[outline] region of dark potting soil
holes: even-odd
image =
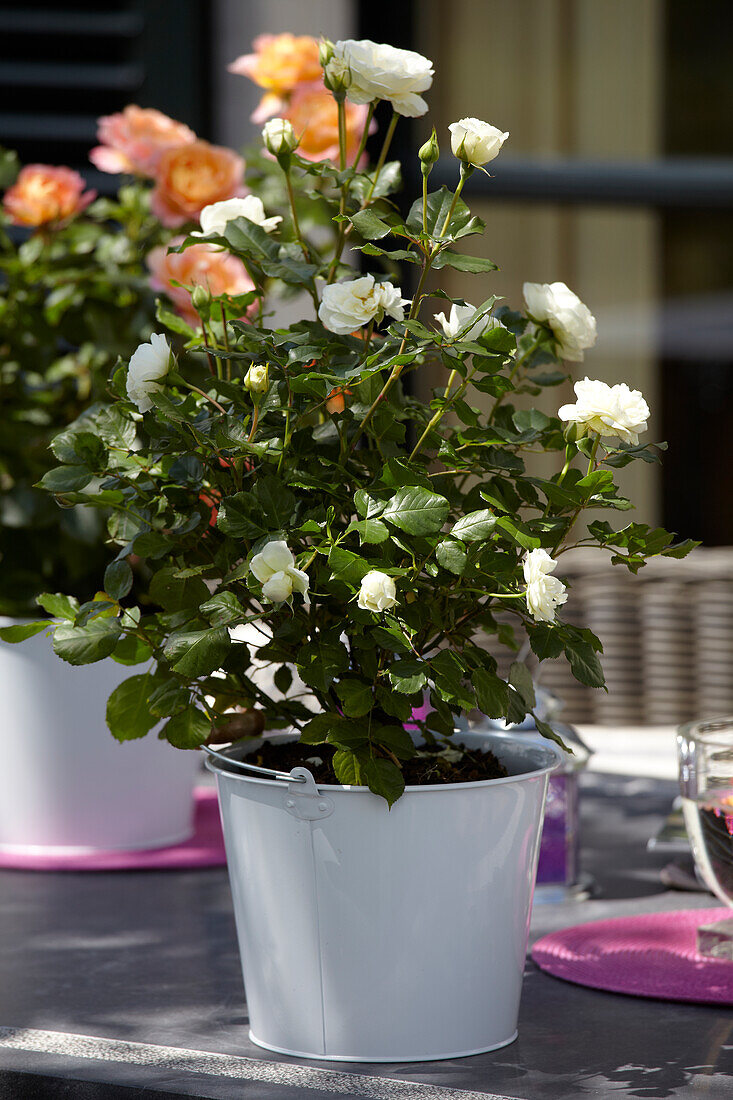
[[[401,762],[404,779],[407,786],[459,783],[508,777],[507,769],[490,750],[468,748],[459,741],[447,748],[440,745],[435,749],[423,747],[413,759]],[[330,763],[335,750],[331,745],[308,745],[295,742],[280,743],[266,742],[257,751],[248,755],[247,760],[256,765],[286,772],[297,766],[305,766],[311,771],[317,783],[332,784],[338,783]]]

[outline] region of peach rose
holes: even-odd
[[[328,412],[332,415],[336,415],[344,412],[346,405],[346,398],[352,395],[352,390],[347,387],[334,387],[327,396],[326,405]]]
[[[196,142],[196,135],[189,127],[170,118],[158,110],[129,105],[121,112],[99,118],[97,135],[100,145],[92,149],[89,155],[91,162],[101,171],[111,173],[130,173],[148,176],[152,175],[157,161],[164,151]]]
[[[220,201],[243,195],[245,191],[242,185],[245,163],[243,159],[231,150],[201,141],[196,141],[190,144],[167,150],[158,159],[154,172],[155,184],[151,197],[153,212],[165,226],[177,227],[188,221],[197,220],[204,207]]]
[[[65,167],[57,167],[40,164],[32,164],[24,167],[20,172],[16,182],[6,191],[3,202],[4,211],[15,225],[35,227],[68,219],[84,210],[96,196],[96,191],[84,191],[85,181],[77,172]]]
[[[301,83],[321,80],[322,71],[319,59],[319,45],[317,40],[310,36],[295,36],[289,33],[277,35],[262,34],[253,41],[254,52],[240,57],[228,66],[228,72],[246,76],[267,92],[251,117],[253,122],[260,123],[282,112],[287,103],[287,98]]]
[[[235,296],[254,290],[254,285],[240,259],[205,242],[191,246],[180,253],[168,252],[164,245],[151,250],[146,260],[151,274],[150,284],[153,289],[162,291],[171,299],[177,312],[190,324],[195,327],[199,324],[199,318],[191,302],[191,287],[205,286],[214,298],[224,294]],[[184,238],[180,237],[170,242],[172,247],[180,244]],[[173,285],[174,281],[182,286]]]
[[[337,164],[339,156],[338,109],[333,95],[320,83],[311,83],[297,88],[284,115],[291,123],[300,142],[297,151],[300,156],[309,161],[330,160]],[[345,104],[347,163],[351,163],[359,147],[368,111],[368,105],[354,105],[347,100]],[[370,132],[377,128],[372,124]]]

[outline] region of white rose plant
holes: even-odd
[[[404,789],[405,761],[450,747],[457,716],[474,709],[517,723],[535,708],[529,668],[516,658],[505,682],[484,642],[492,633],[517,652],[526,638],[538,659],[566,656],[581,683],[602,687],[601,644],[591,631],[564,621],[563,555],[577,545],[610,549],[613,562],[635,571],[652,555],[684,556],[694,545],[636,521],[618,527],[596,516],[600,509],[616,515],[632,507],[614,483],[614,470],[635,460],[658,461],[659,447],[639,439],[651,414],[638,391],[587,379],[576,383],[577,402],[550,416],[531,407],[532,397],[567,380],[565,361],[576,362],[596,338],[593,315],[564,284],[526,284],[526,312],[513,311],[494,295],[475,306],[448,294],[437,278],[445,267],[490,277],[496,266],[482,255],[461,253],[461,241],[485,228],[459,194],[472,169],[498,154],[507,134],[471,118],[451,127],[457,186],[429,191],[429,175],[438,154],[435,136],[420,151],[423,187],[405,216],[390,197],[400,186],[399,165],[387,158],[396,118],[423,113],[433,69],[428,59],[369,42],[325,44],[326,81],[342,113],[345,95],[369,106],[363,138],[352,163],[300,159],[293,134],[274,118],[264,134],[285,181],[281,223],[268,225],[259,206],[230,206],[201,218],[207,241],[244,261],[256,289],[236,300],[202,291],[194,300],[202,325],[172,332],[173,353],[159,336],[116,369],[110,382],[114,415],[76,421],[54,450],[63,462],[52,482],[58,501],[103,509],[108,519],[109,562],[96,598],[83,604],[59,593],[45,598],[58,655],[76,665],[112,656],[139,667],[110,697],[107,724],[118,739],[141,737],[164,720],[162,736],[182,750],[240,735],[243,714],[259,713],[266,729],[292,728],[331,759],[335,782],[365,784],[391,804]],[[388,100],[394,112],[374,168],[358,168],[377,101]],[[301,319],[273,328],[268,304],[283,285],[311,303]],[[335,223],[331,245],[307,235],[310,203]],[[429,364],[439,383],[424,400],[402,383],[425,374]],[[533,453],[556,454],[556,472],[541,477],[530,465]],[[269,664],[275,687],[267,690],[253,670]],[[183,250],[201,239],[191,236],[175,247]],[[429,700],[427,717],[412,717]]]

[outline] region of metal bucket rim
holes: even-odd
[[[547,762],[544,766],[505,777],[474,781],[442,784],[407,785],[404,790],[404,794],[416,794],[434,792],[493,787],[541,777],[557,770],[562,765],[562,757],[559,749],[553,745],[529,745],[520,737],[509,734],[489,734],[480,736],[486,740],[493,743],[495,736],[505,747],[508,741],[519,749],[547,757]],[[285,780],[264,778],[239,772],[226,770],[217,760],[207,754],[205,761],[205,768],[215,774],[246,782],[277,787],[285,791],[290,784]],[[369,787],[362,785],[349,785],[329,784],[320,782],[315,784],[318,790],[326,793],[333,792],[372,794]],[[220,750],[222,755],[229,753],[234,746]],[[461,731],[461,736],[466,736],[466,731]],[[312,747],[317,751],[318,745]]]

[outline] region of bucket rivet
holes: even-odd
[[[323,812],[325,812],[328,808],[328,804],[324,802],[322,802],[318,804],[318,808]]]
[[[286,801],[286,807],[290,809],[291,809],[295,807],[295,802],[291,799]]]

